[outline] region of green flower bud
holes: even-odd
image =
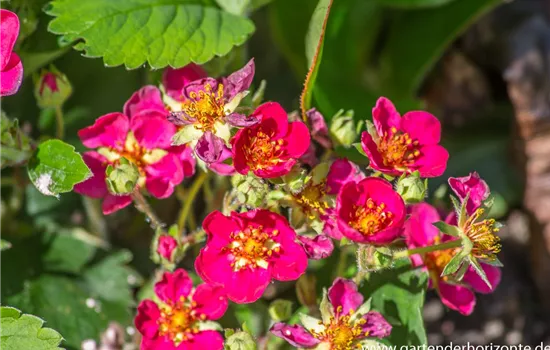
[[[137,185],[140,176],[139,171],[136,165],[125,158],[121,158],[116,166],[109,165],[106,170],[106,184],[109,192],[115,195],[127,195],[132,193]]]
[[[332,138],[332,140],[336,143],[346,147],[351,147],[352,145],[358,137],[358,128],[353,118],[354,114],[352,110],[345,112],[341,109],[333,118],[330,127],[330,131]]]
[[[292,314],[292,302],[288,300],[281,299],[277,299],[271,303],[268,310],[270,315],[273,320],[278,322],[287,320]]]
[[[415,172],[407,176],[403,176],[398,180],[396,189],[406,203],[417,203],[423,201],[426,195],[427,189],[427,181],[421,179],[418,171]]]
[[[35,84],[34,94],[37,100],[37,103],[40,108],[48,108],[61,107],[65,101],[69,98],[72,93],[72,87],[66,76],[57,70],[54,66],[50,66],[49,70],[43,69],[38,77],[35,75],[33,79]]]
[[[230,350],[256,350],[257,346],[254,339],[249,333],[241,331],[242,332],[237,332],[233,334],[228,338],[226,340],[225,345],[225,349]]]

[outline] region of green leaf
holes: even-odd
[[[360,290],[364,294],[365,299],[372,298],[372,309],[381,312],[392,325],[393,329],[387,340],[391,345],[416,345],[427,344],[427,339],[422,314],[423,307],[428,278],[427,274],[418,270],[411,270],[410,263],[404,260],[400,260],[396,268],[382,271],[377,273],[371,273]]]
[[[59,346],[63,338],[58,332],[50,328],[42,328],[44,321],[36,316],[21,313],[17,308],[7,307],[2,306],[0,309],[0,319],[2,326],[0,329],[0,348],[4,350],[53,350],[62,349]]]
[[[453,274],[458,271],[458,270],[461,266],[463,264],[463,260],[468,256],[460,253],[462,253],[462,251],[452,257],[452,259],[447,264],[444,268],[441,274],[441,276],[445,276]]]
[[[461,0],[451,2],[444,6],[416,11],[404,11],[394,16],[390,33],[380,59],[382,63],[384,91],[391,92],[393,98],[407,98],[413,96],[429,70],[441,56],[449,43],[461,33],[472,23],[484,13],[501,2],[500,0]]]
[[[461,236],[461,231],[458,227],[451,225],[448,224],[442,221],[438,221],[440,222],[436,222],[432,223],[432,225],[439,229],[442,232],[446,234],[454,237],[458,237]]]
[[[239,16],[244,14],[248,8],[251,2],[251,0],[216,0],[216,3],[224,10],[230,13],[235,15],[239,15]]]
[[[96,248],[80,239],[67,234],[57,234],[53,235],[50,235],[51,239],[46,239],[46,244],[48,244],[48,250],[43,257],[43,261],[47,266],[49,271],[56,271],[74,273],[79,273],[87,262],[91,260],[96,250]]]
[[[173,67],[181,67],[191,62],[205,63],[215,56],[225,56],[234,46],[243,44],[255,29],[253,24],[249,19],[231,14],[216,8],[214,0],[130,0],[122,1],[100,0],[54,0],[46,10],[46,14],[57,17],[51,21],[48,28],[50,32],[62,35],[62,41],[73,42],[82,39],[74,47],[78,50],[84,50],[87,57],[103,57],[106,66],[124,65],[130,69],[138,68],[147,61],[152,68],[157,69],[169,65]]]
[[[306,111],[310,109],[311,107],[313,92],[318,71],[322,58],[324,37],[333,0],[319,0],[318,4],[313,13],[307,34],[305,47],[306,51],[306,57],[309,69],[301,96],[301,103],[302,117],[306,119]]]
[[[381,4],[381,5],[400,8],[412,8],[431,7],[435,7],[439,6],[444,5],[453,1],[460,1],[458,0],[374,0],[377,2]]]
[[[27,168],[29,177],[32,182],[39,191],[44,195],[57,196],[61,193],[72,191],[74,185],[84,181],[93,175],[80,155],[75,151],[74,147],[60,140],[54,139],[44,142],[39,145],[36,152],[29,161]]]

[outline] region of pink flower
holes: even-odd
[[[298,236],[298,239],[302,245],[305,251],[308,258],[315,260],[323,259],[328,257],[332,254],[334,247],[333,243],[330,237],[324,234],[320,234],[313,237],[310,237],[302,235]]]
[[[184,90],[185,86],[194,81],[196,81],[207,77],[207,74],[201,66],[191,63],[181,68],[175,69],[168,67],[164,70],[162,78],[162,83],[168,96],[177,101],[185,101]]]
[[[469,215],[473,214],[476,209],[480,207],[483,201],[489,197],[490,191],[486,182],[480,178],[477,172],[474,172],[465,177],[460,177],[456,178],[450,177],[448,181],[451,188],[462,202],[468,195],[468,201],[466,204],[466,208]]]
[[[167,235],[161,235],[158,240],[158,242],[157,253],[166,259],[170,261],[172,260],[172,254],[175,249],[178,245],[178,243],[174,237]]]
[[[218,162],[221,156],[223,149],[227,144],[231,135],[229,126],[243,127],[255,124],[258,120],[235,112],[236,108],[244,97],[247,90],[251,85],[255,69],[254,63],[251,59],[244,67],[225,78],[216,79],[212,78],[204,78],[187,83],[183,88],[182,101],[179,105],[172,108],[172,112],[169,116],[169,120],[180,128],[178,132],[173,139],[174,144],[192,143],[196,155],[207,164]]]
[[[262,105],[257,108],[252,117],[261,120],[258,124],[244,128],[238,131],[231,141],[235,170],[243,175],[251,171],[258,177],[267,178],[274,178],[287,174],[300,157],[306,152],[310,144],[310,136],[306,125],[301,122],[288,122],[287,114],[279,104],[270,102]]]
[[[18,55],[12,52],[14,46],[18,37],[20,25],[18,17],[16,14],[10,11],[2,9],[0,13],[0,96],[14,95],[17,92],[21,84],[23,76],[23,66]]]
[[[175,133],[175,127],[160,113],[153,111],[145,111],[131,118],[119,113],[111,113],[98,118],[92,126],[80,130],[78,134],[86,147],[98,150],[83,153],[84,160],[94,174],[90,179],[75,186],[76,192],[95,198],[103,198],[103,214],[109,214],[127,206],[131,203],[131,196],[115,196],[109,193],[105,181],[105,170],[108,164],[116,165],[122,156],[137,165],[141,176],[138,182],[138,187],[146,189],[153,196],[157,198],[165,198],[171,195],[175,186],[182,182],[185,176],[191,176],[194,171],[194,160],[188,147],[184,146],[175,147],[170,145],[171,136]]]
[[[174,273],[165,272],[161,281],[155,284],[155,293],[160,300],[158,304],[151,300],[146,299],[139,304],[137,316],[134,321],[137,329],[142,335],[141,350],[165,350],[188,349],[193,350],[206,349],[219,350],[223,349],[223,338],[221,334],[213,329],[209,324],[203,321],[216,320],[223,316],[228,306],[227,298],[223,294],[221,287],[202,283],[193,289],[192,281],[185,270],[177,269]]]
[[[377,132],[373,135],[363,131],[362,138],[362,147],[370,161],[370,166],[374,169],[388,175],[397,176],[403,173],[411,173],[418,170],[422,177],[436,177],[442,175],[445,170],[449,154],[440,144],[441,128],[439,120],[429,113],[422,111],[411,111],[401,117],[390,100],[381,96],[373,110],[373,122]]]
[[[454,281],[452,276],[441,277],[441,272],[457,251],[455,247],[454,248],[427,253],[422,256],[414,255],[410,258],[415,266],[424,266],[429,273],[431,280],[431,285],[437,290],[444,305],[465,315],[471,314],[475,306],[476,301],[474,291],[481,293],[490,293],[498,286],[501,276],[500,268],[494,266],[480,263],[487,276],[492,288],[488,287],[470,266],[461,282]],[[422,247],[446,242],[455,239],[450,236],[441,234],[437,228],[431,224],[442,220],[436,209],[427,203],[421,203],[410,206],[410,217],[404,226],[404,234],[409,248]],[[446,221],[450,223],[456,217],[452,214]]]
[[[379,178],[370,177],[357,182],[348,182],[343,186],[338,195],[336,205],[336,214],[338,222],[338,227],[342,234],[351,240],[361,243],[380,244],[390,243],[399,236],[401,228],[405,220],[405,205],[403,199],[393,189],[391,183]]]
[[[346,159],[336,159],[332,164],[329,170],[327,177],[327,194],[338,194],[340,190],[346,183],[351,182],[357,182],[361,180],[365,177],[364,173],[360,170],[358,166]]]
[[[391,333],[392,327],[381,314],[375,311],[369,311],[368,302],[363,304],[364,298],[357,290],[357,286],[353,281],[340,278],[337,278],[324,296],[324,303],[330,304],[328,309],[321,309],[322,320],[306,315],[301,315],[301,321],[303,325],[289,325],[282,323],[275,323],[270,330],[272,334],[285,340],[294,347],[303,348],[344,349],[360,348],[361,342],[367,338],[385,338]]]
[[[272,279],[283,281],[295,280],[303,274],[307,266],[307,257],[302,247],[296,241],[296,233],[283,216],[263,209],[258,209],[242,213],[232,212],[229,217],[225,216],[218,211],[213,212],[206,217],[203,223],[203,228],[207,234],[207,242],[195,262],[195,269],[205,282],[222,285],[229,299],[237,303],[250,303],[259,299]]]

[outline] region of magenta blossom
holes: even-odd
[[[299,315],[302,325],[288,325],[284,323],[275,323],[270,330],[272,334],[285,340],[293,346],[300,348],[333,349],[346,349],[359,348],[363,345],[371,344],[377,338],[385,338],[391,333],[392,327],[381,314],[375,311],[370,311],[370,305],[368,301],[363,304],[364,298],[357,290],[357,286],[353,281],[340,278],[337,278],[327,292],[324,293],[322,304],[329,306],[321,309],[322,320],[303,314]]]
[[[351,182],[357,182],[365,178],[365,174],[361,171],[357,165],[344,158],[345,159],[338,159],[333,162],[329,170],[327,177],[327,192],[330,194],[338,194],[340,190],[346,183]]]
[[[218,211],[214,211],[206,217],[203,223],[203,228],[208,236],[206,244],[195,261],[195,269],[204,281],[223,286],[228,298],[237,303],[250,303],[259,299],[272,279],[283,281],[295,280],[303,274],[307,266],[307,257],[301,245],[296,242],[296,233],[283,216],[263,209],[258,209],[242,213],[232,212],[230,216],[225,216]]]
[[[162,115],[154,111],[145,111],[131,118],[119,113],[111,113],[98,118],[92,126],[80,130],[78,134],[85,146],[97,150],[83,153],[83,159],[94,174],[91,178],[75,186],[75,191],[93,198],[103,198],[103,214],[109,214],[127,206],[132,201],[130,196],[116,196],[108,192],[105,182],[105,171],[108,164],[116,165],[122,157],[132,162],[138,167],[140,174],[138,186],[145,189],[153,196],[157,198],[167,198],[172,194],[175,186],[182,182],[185,176],[191,176],[194,171],[195,162],[191,155],[191,150],[185,146],[171,147],[171,137],[175,132],[175,127]]]
[[[201,284],[194,288],[191,280],[185,270],[177,269],[174,273],[165,272],[161,281],[156,283],[154,289],[157,296],[160,300],[159,304],[148,299],[142,301],[138,307],[138,312],[134,322],[137,329],[142,335],[141,350],[197,350],[204,349],[219,350],[223,349],[223,337],[211,324],[204,321],[216,320],[223,316],[228,306],[227,298],[223,294],[222,287],[205,284]]]
[[[482,263],[480,263],[492,287],[487,286],[470,265],[461,282],[453,280],[452,276],[441,277],[443,269],[457,252],[457,247],[452,249],[442,250],[427,253],[422,256],[414,255],[410,258],[415,266],[424,266],[429,273],[431,280],[431,285],[437,290],[444,305],[465,315],[471,314],[475,306],[476,300],[474,291],[481,293],[491,293],[498,285],[502,274],[498,267]],[[436,209],[427,203],[421,203],[410,206],[410,217],[404,226],[404,234],[409,248],[417,248],[446,242],[455,239],[451,236],[444,235],[432,224],[442,220]],[[449,223],[456,222],[456,215],[450,215],[445,222]]]
[[[223,151],[223,146],[227,146],[231,136],[230,126],[243,127],[255,124],[259,120],[234,112],[241,100],[245,97],[252,82],[255,68],[252,59],[244,67],[225,78],[216,79],[212,78],[203,78],[186,84],[183,89],[183,101],[173,109],[168,119],[180,128],[179,132],[172,139],[174,145],[192,143],[196,155],[207,164],[218,162]]]
[[[23,66],[18,55],[12,52],[15,43],[19,34],[20,25],[18,17],[14,12],[2,9],[0,11],[0,68],[0,96],[14,95],[17,92],[21,84],[23,76]]]
[[[400,231],[405,220],[406,214],[404,201],[398,193],[393,190],[391,183],[379,178],[370,177],[357,182],[348,182],[342,187],[338,195],[336,205],[336,214],[338,222],[338,228],[344,236],[353,241],[361,243],[380,244],[390,243],[400,235]]]
[[[187,98],[184,95],[184,87],[190,83],[207,77],[207,72],[197,64],[191,63],[181,68],[175,69],[168,67],[164,70],[162,78],[162,84],[165,90],[166,94],[176,101],[183,101]]]
[[[373,110],[373,121],[376,131],[371,134],[363,131],[362,138],[362,147],[370,161],[370,167],[387,175],[398,176],[404,173],[411,173],[418,170],[422,177],[436,177],[442,175],[446,168],[449,155],[445,148],[439,145],[441,133],[441,125],[437,118],[427,112],[421,111],[411,111],[401,117],[390,100],[381,96]]]
[[[488,198],[490,194],[489,188],[486,182],[480,178],[477,172],[474,172],[465,177],[460,177],[456,178],[450,177],[448,181],[451,188],[462,202],[468,195],[468,201],[466,204],[466,209],[469,215],[474,213],[476,209],[480,207],[484,200]]]
[[[172,255],[173,251],[177,248],[178,244],[177,240],[171,236],[167,235],[161,235],[158,240],[158,242],[157,253],[169,261],[173,260],[172,259]]]
[[[287,114],[278,103],[268,102],[258,107],[251,117],[258,119],[259,123],[239,130],[231,140],[235,170],[243,175],[251,171],[258,177],[267,178],[279,177],[288,173],[297,161],[307,150],[310,144],[310,136],[306,125],[301,122],[293,122],[289,123]]]
[[[329,236],[323,234],[319,234],[312,237],[303,235],[298,236],[298,239],[302,245],[305,251],[308,258],[315,260],[323,259],[329,257],[332,253],[334,248],[334,244]]]

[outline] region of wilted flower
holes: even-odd
[[[445,170],[449,155],[445,148],[439,145],[441,133],[441,125],[437,118],[427,112],[421,111],[411,111],[401,117],[390,100],[381,96],[373,110],[373,121],[375,129],[370,132],[362,132],[362,147],[370,161],[370,166],[374,169],[388,175],[397,176],[403,173],[411,173],[418,170],[422,177],[436,177],[442,175]]]
[[[306,151],[310,144],[310,137],[308,129],[303,122],[288,122],[287,112],[277,103],[268,102],[258,107],[251,117],[260,121],[256,124],[239,130],[231,141],[235,169],[242,174],[246,174],[251,170],[257,177],[268,178],[279,177],[288,173],[297,161]]]
[[[340,278],[337,278],[324,296],[320,308],[322,320],[301,313],[300,318],[302,325],[288,325],[284,323],[277,323],[273,325],[270,331],[276,336],[286,340],[293,346],[301,348],[344,350],[361,347],[364,342],[372,343],[373,338],[383,338],[388,336],[391,332],[392,327],[381,314],[375,311],[370,311],[370,301],[363,303],[364,298],[357,290],[357,286],[353,281]]]
[[[338,222],[338,228],[342,234],[351,240],[361,243],[381,244],[390,243],[400,234],[400,230],[405,220],[405,205],[402,198],[394,191],[390,183],[380,178],[369,177],[357,182],[347,182],[339,192],[336,204],[336,214]]]
[[[309,259],[318,260],[323,259],[328,257],[333,253],[334,245],[330,237],[324,234],[319,234],[311,237],[304,235],[299,235],[298,239],[302,245]]]
[[[185,270],[179,269],[172,273],[164,273],[162,280],[154,285],[155,293],[160,300],[158,304],[151,300],[146,299],[140,303],[135,321],[136,327],[143,337],[140,350],[210,349],[223,349],[223,337],[217,330],[222,328],[215,324],[206,321],[219,319],[226,311],[228,304],[227,298],[223,294],[222,287],[205,284],[200,284],[194,289],[190,278]]]
[[[0,96],[14,95],[17,92],[21,84],[23,76],[23,66],[18,55],[12,52],[15,43],[19,34],[20,25],[18,17],[14,12],[2,9],[0,11],[0,39],[1,43],[0,48]]]
[[[95,198],[103,198],[103,214],[109,214],[127,206],[132,202],[130,195],[116,196],[108,192],[105,181],[106,177],[105,172],[108,165],[117,165],[121,158],[125,158],[137,166],[140,174],[138,182],[138,188],[144,188],[153,196],[159,198],[166,198],[172,194],[175,186],[179,184],[185,177],[194,174],[194,159],[191,155],[191,151],[187,146],[172,147],[170,140],[175,131],[175,127],[162,115],[154,111],[145,111],[131,118],[119,113],[111,113],[98,118],[93,125],[79,131],[79,136],[86,147],[98,149],[83,153],[83,159],[94,174],[90,179],[75,186],[76,192]]]
[[[184,90],[185,86],[192,82],[208,77],[203,68],[196,64],[191,63],[183,67],[176,69],[168,67],[164,70],[162,77],[162,85],[166,94],[167,95],[174,100],[181,102],[185,100]]]
[[[225,216],[218,211],[214,211],[206,217],[203,223],[203,228],[207,234],[207,242],[195,262],[196,271],[206,282],[222,285],[229,299],[237,303],[249,303],[258,300],[272,279],[283,281],[295,280],[303,274],[307,266],[307,257],[302,247],[296,241],[296,233],[283,216],[263,209],[258,209],[242,213],[232,212],[230,216]]]
[[[459,178],[450,177],[448,181],[451,188],[458,197],[462,201],[467,199],[466,208],[468,214],[471,215],[475,212],[490,195],[490,191],[486,182],[480,178],[478,172],[474,172],[465,177],[457,177]]]
[[[501,275],[500,268],[482,263],[480,264],[486,275],[492,287],[491,289],[478,275],[470,265],[462,280],[458,282],[452,275],[442,276],[443,269],[459,251],[459,247],[426,253],[422,255],[417,254],[410,257],[415,266],[425,266],[429,273],[432,287],[436,288],[444,305],[465,315],[471,314],[474,308],[476,300],[472,289],[480,293],[490,293],[496,288],[500,281]],[[446,242],[456,239],[448,235],[444,235],[432,224],[442,219],[436,209],[427,203],[420,203],[410,206],[410,217],[404,225],[404,234],[409,248],[423,247]],[[448,223],[456,219],[454,214],[446,218]]]
[[[219,79],[209,78],[200,79],[186,84],[183,89],[183,100],[179,106],[179,109],[173,108],[168,120],[181,128],[172,140],[174,146],[192,142],[197,156],[206,163],[218,162],[224,147],[229,140],[230,136],[230,126],[242,127],[252,125],[259,121],[255,118],[251,118],[235,112],[236,108],[247,93],[247,89],[250,87],[254,74],[254,63],[252,59],[240,70],[224,78]]]

